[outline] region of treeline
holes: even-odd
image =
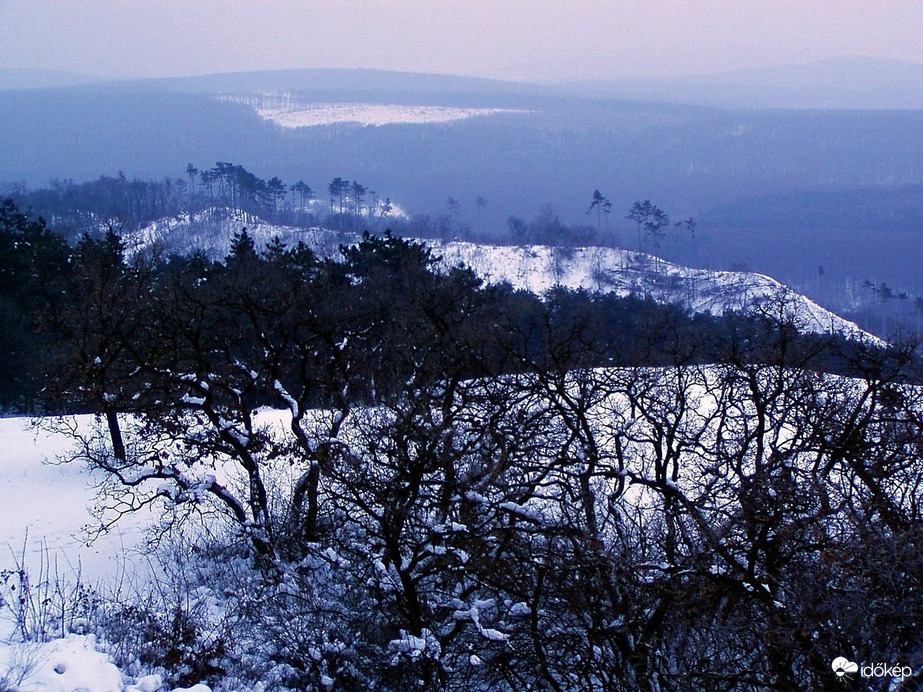
[[[239,164],[218,162],[213,167],[201,170],[190,163],[186,168],[186,177],[165,177],[160,180],[129,179],[121,172],[116,176],[101,176],[95,180],[79,183],[69,180],[53,180],[48,187],[34,190],[14,186],[7,191],[19,207],[45,219],[50,227],[74,240],[84,233],[100,235],[109,227],[122,232],[129,232],[158,219],[215,206],[226,206],[260,216],[270,222],[300,225],[322,224],[342,230],[374,229],[391,217],[394,207],[388,196],[382,196],[362,183],[335,177],[320,194],[302,180],[288,184],[276,176],[264,180]]]
[[[243,343],[236,335],[238,317],[223,319],[221,305],[227,295],[248,295],[257,276],[266,278],[264,301],[281,300],[294,287],[312,296],[310,303],[298,304],[301,312],[327,315],[330,325],[313,316],[317,329],[331,329],[346,316],[355,325],[357,311],[372,303],[377,307],[366,318],[391,325],[368,330],[377,337],[351,338],[351,350],[365,344],[350,365],[351,372],[367,371],[362,386],[355,378],[350,385],[350,394],[372,404],[405,380],[406,373],[394,364],[417,348],[432,350],[427,323],[431,316],[408,314],[407,286],[439,287],[449,295],[427,295],[427,310],[443,310],[439,302],[482,306],[468,320],[468,339],[480,339],[478,364],[458,373],[462,377],[493,376],[518,369],[521,362],[553,360],[551,344],[558,334],[573,332],[574,353],[558,367],[587,367],[599,365],[655,365],[675,361],[702,362],[724,358],[743,344],[753,344],[765,326],[758,317],[693,315],[677,305],[662,305],[637,297],[623,298],[556,289],[543,298],[503,286],[484,286],[470,271],[458,268],[441,270],[429,249],[391,236],[368,237],[356,247],[343,247],[340,258],[319,258],[305,246],[257,248],[244,230],[235,238],[230,255],[223,262],[211,263],[198,256],[161,258],[125,257],[121,238],[112,230],[100,237],[85,235],[71,245],[42,221],[29,218],[8,199],[0,208],[0,303],[3,315],[2,358],[7,365],[0,379],[0,405],[8,412],[33,413],[92,409],[96,404],[83,398],[87,388],[77,388],[66,397],[57,397],[51,384],[65,381],[58,370],[60,355],[76,348],[85,355],[87,369],[96,369],[87,339],[114,338],[104,330],[119,327],[121,338],[139,339],[147,345],[164,343],[183,309],[178,304],[142,329],[135,320],[152,315],[151,304],[169,298],[199,304],[212,323],[209,337],[219,344],[236,340],[240,347],[260,349],[258,339]],[[310,405],[329,405],[331,401],[317,393],[336,390],[332,384],[317,389]],[[329,368],[329,359],[343,355],[329,352],[316,356],[315,368]],[[135,342],[117,346],[120,357],[141,347]],[[365,295],[368,273],[377,280],[371,295]],[[792,336],[806,347],[812,336]],[[832,352],[826,352],[827,367],[835,367]],[[398,336],[396,324],[409,331]],[[117,324],[98,324],[104,318]]]
[[[99,428],[61,425],[78,440],[73,458],[107,474],[108,520],[153,504],[172,521],[209,522],[188,558],[223,611],[221,626],[177,606],[183,634],[158,644],[169,679],[183,685],[233,675],[243,689],[267,678],[288,689],[470,690],[796,690],[829,688],[837,656],[918,666],[920,652],[921,518],[923,403],[910,349],[873,349],[828,337],[802,337],[780,302],[760,317],[703,317],[643,300],[557,290],[541,298],[503,286],[485,286],[467,269],[442,267],[430,248],[385,234],[342,248],[338,260],[319,258],[304,246],[258,246],[241,230],[226,259],[126,257],[115,232],[71,246],[7,202],[0,213],[0,299],[13,330],[2,332],[6,410],[95,412]],[[142,606],[120,610],[123,624],[151,617]]]
[[[14,186],[6,191],[19,207],[37,217],[42,217],[50,227],[74,240],[84,233],[96,235],[108,226],[121,230],[131,230],[151,221],[188,210],[195,200],[189,194],[187,180],[166,177],[158,181],[129,179],[121,172],[116,176],[102,176],[92,181],[77,183],[72,180],[53,179],[47,188],[32,189]]]
[[[596,223],[566,224],[551,205],[545,205],[529,220],[513,215],[507,219],[506,234],[498,238],[496,233],[482,226],[482,216],[489,202],[481,196],[476,198],[474,220],[463,215],[460,201],[449,196],[443,209],[434,213],[420,212],[405,216],[390,199],[356,180],[351,181],[338,176],[318,190],[301,179],[290,184],[275,176],[264,180],[239,164],[220,162],[205,170],[188,163],[185,177],[165,177],[160,180],[129,179],[122,173],[81,183],[70,180],[52,180],[49,187],[31,190],[15,185],[7,190],[18,207],[46,220],[49,227],[74,241],[84,234],[100,237],[107,228],[125,234],[163,218],[218,206],[241,210],[273,223],[301,226],[321,225],[344,232],[381,231],[386,227],[402,236],[444,240],[483,240],[488,238],[520,245],[532,244],[558,246],[617,245],[611,217],[613,204],[596,189],[587,213]],[[637,226],[637,249],[651,252],[676,251],[679,246],[695,248],[695,222],[690,218],[671,224],[667,213],[648,200],[635,202],[616,223],[626,220]]]
[[[53,180],[47,188],[31,190],[14,186],[8,192],[19,208],[44,219],[49,227],[74,242],[85,234],[99,238],[109,229],[124,235],[161,219],[217,207],[241,210],[271,223],[301,227],[319,226],[343,232],[360,233],[366,230],[377,234],[388,228],[397,235],[423,239],[503,242],[518,245],[543,245],[565,247],[629,245],[616,231],[614,225],[628,221],[637,228],[637,249],[676,258],[689,250],[695,258],[695,222],[691,218],[672,223],[664,210],[647,200],[636,202],[612,223],[613,203],[596,189],[586,213],[595,223],[566,224],[551,205],[544,205],[530,220],[515,215],[507,218],[505,232],[485,227],[481,221],[489,201],[479,196],[474,201],[474,218],[462,213],[462,204],[455,197],[447,196],[444,208],[433,213],[419,212],[408,215],[387,197],[356,180],[335,177],[320,190],[300,179],[290,184],[275,176],[263,179],[239,164],[220,162],[205,170],[188,163],[185,178],[164,177],[160,180],[129,179],[122,173],[81,183],[70,180]]]

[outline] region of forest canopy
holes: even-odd
[[[542,297],[484,283],[465,267],[444,267],[428,246],[384,233],[341,248],[336,258],[319,257],[303,245],[261,247],[241,228],[224,260],[128,253],[115,230],[69,243],[7,202],[0,209],[0,299],[7,325],[0,348],[7,363],[0,398],[7,413],[93,413],[98,424],[84,429],[59,416],[46,419],[77,442],[70,458],[105,474],[100,531],[134,510],[156,506],[168,525],[192,527],[197,572],[219,590],[232,627],[208,630],[202,620],[184,620],[185,637],[151,653],[152,661],[183,661],[171,674],[178,685],[232,674],[253,684],[270,676],[289,689],[423,689],[792,690],[825,688],[833,679],[829,661],[848,652],[860,661],[916,661],[923,651],[920,632],[923,393],[912,347],[877,347],[832,336],[802,335],[785,311],[712,317],[643,299],[555,289]]]

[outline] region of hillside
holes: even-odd
[[[628,246],[634,229],[622,219],[633,201],[650,199],[678,219],[693,216],[700,221],[696,262],[720,269],[743,267],[776,276],[833,305],[846,306],[846,282],[881,281],[915,294],[921,246],[889,220],[919,216],[920,201],[899,193],[920,184],[921,110],[846,110],[861,103],[843,90],[870,84],[894,104],[912,105],[920,92],[916,68],[886,63],[854,67],[847,63],[775,72],[716,76],[717,85],[688,83],[672,98],[664,85],[642,83],[635,92],[610,85],[553,87],[427,75],[348,70],[292,71],[5,90],[0,105],[4,136],[0,141],[0,190],[35,189],[52,181],[89,181],[103,175],[156,180],[184,174],[188,162],[203,168],[217,161],[234,161],[263,178],[278,176],[287,183],[302,179],[318,190],[335,176],[358,181],[403,202],[409,214],[439,215],[450,196],[458,202],[463,222],[478,226],[482,236],[502,243],[510,215],[526,218],[550,204],[566,223],[582,222],[594,188],[611,198],[614,205],[608,241]],[[770,97],[798,79],[807,95],[836,92],[825,109],[772,109]],[[765,99],[747,104],[711,99],[692,106],[682,95],[713,93],[745,99],[754,94]],[[811,228],[776,215],[779,199],[795,200],[794,210],[812,221]],[[693,263],[692,253],[680,245],[671,260]],[[812,231],[835,222],[837,238]],[[272,99],[289,100],[291,110],[273,110]],[[824,282],[817,281],[819,264],[824,268]]]
[[[730,71],[681,78],[590,82],[569,86],[570,90],[579,93],[615,96],[625,98],[737,108],[822,109],[923,109],[923,64],[902,61],[856,56],[845,56],[804,64],[780,65],[754,69]]]
[[[687,267],[647,254],[617,248],[599,247],[564,248],[538,245],[518,246],[452,241],[448,242],[425,240],[441,258],[445,266],[467,266],[488,283],[509,283],[515,288],[540,294],[556,286],[608,293],[649,297],[660,303],[683,305],[691,311],[720,315],[730,312],[760,312],[771,315],[780,310],[782,297],[804,331],[814,333],[837,333],[856,339],[873,338],[853,323],[840,317],[768,276],[750,272],[716,271]],[[213,209],[195,215],[164,219],[127,236],[128,247],[134,252],[153,247],[169,252],[187,253],[200,250],[216,260],[228,254],[232,234],[244,228],[262,245],[277,237],[288,245],[303,242],[320,256],[334,256],[340,245],[358,241],[359,235],[318,228],[307,229],[269,224],[254,216],[240,212]]]
[[[709,312],[776,310],[779,284],[754,274],[701,272],[646,255],[608,248],[512,247],[449,241],[428,248],[394,237],[364,237],[330,263],[298,249],[257,250],[275,236],[300,239],[328,255],[357,236],[323,229],[281,228],[238,212],[212,211],[162,220],[134,236],[130,253],[201,249],[217,257],[230,237],[231,253],[220,263],[176,256],[154,263],[125,261],[118,237],[85,238],[72,248],[37,222],[13,224],[29,242],[12,246],[60,258],[61,282],[42,276],[65,336],[51,348],[63,362],[44,371],[45,394],[87,417],[48,416],[35,446],[19,420],[0,425],[17,478],[5,488],[21,509],[0,522],[11,541],[29,525],[47,532],[43,565],[73,548],[68,522],[81,520],[86,497],[75,486],[43,492],[76,466],[33,472],[37,448],[62,450],[70,463],[94,470],[106,519],[138,512],[136,529],[158,514],[154,585],[125,565],[129,593],[62,588],[65,572],[32,579],[13,554],[2,595],[17,634],[0,647],[0,680],[16,673],[16,658],[35,649],[48,664],[21,673],[18,690],[82,688],[94,692],[377,689],[472,689],[508,690],[534,688],[634,690],[655,674],[677,692],[708,662],[707,675],[773,689],[818,689],[842,649],[842,636],[872,617],[882,623],[850,649],[857,660],[897,660],[905,677],[915,670],[902,662],[919,649],[913,623],[919,620],[918,553],[921,391],[909,356],[896,349],[846,348],[857,358],[846,376],[809,357],[818,345],[841,351],[837,339],[779,339],[779,326],[748,318],[690,319],[678,309],[556,290],[542,300],[524,292],[484,289],[468,271],[438,271],[464,262],[485,278],[536,291],[562,285],[677,302]],[[622,337],[632,326],[590,306],[624,302],[648,331],[624,350],[682,343],[670,359],[619,360],[605,327]],[[849,329],[790,293],[788,305],[809,330]],[[733,348],[726,360],[692,357],[709,322]],[[70,679],[89,663],[105,684]],[[98,546],[123,554],[136,533]],[[783,650],[798,665],[774,666],[769,650]],[[24,261],[12,284],[28,284],[30,264]],[[640,663],[631,641],[651,641]],[[717,653],[704,658],[695,644],[702,639]],[[538,645],[548,653],[541,668],[531,655]],[[49,497],[69,508],[65,514],[44,504]],[[856,563],[855,554],[895,556]]]
[[[781,307],[783,301],[790,301],[785,309],[795,310],[792,316],[804,331],[815,333],[837,333],[853,338],[867,338],[868,334],[852,323],[823,308],[813,301],[765,275],[750,272],[716,271],[687,267],[647,254],[620,249],[599,247],[561,248],[534,246],[519,247],[455,242],[433,244],[448,265],[461,264],[471,267],[478,275],[491,282],[508,282],[517,288],[541,293],[557,285],[574,289],[649,297],[660,303],[680,303],[692,311],[720,315],[730,312],[754,312],[772,315]]]

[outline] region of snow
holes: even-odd
[[[0,569],[9,569],[22,559],[23,545],[26,540],[25,567],[35,568],[42,559],[54,562],[61,575],[94,581],[118,576],[132,559],[132,550],[142,542],[145,527],[153,520],[150,514],[131,517],[89,545],[85,528],[96,524],[89,509],[96,495],[95,485],[101,479],[72,464],[57,464],[48,462],[70,449],[71,443],[64,436],[32,427],[30,419],[7,418],[0,420],[0,460],[4,472],[0,477],[0,504],[3,508],[3,518],[0,522]],[[80,423],[89,426],[92,416],[80,417]]]
[[[4,469],[0,479],[0,506],[4,507],[0,524],[0,570],[27,569],[35,591],[38,578],[58,580],[63,584],[110,583],[141,575],[148,565],[139,552],[146,528],[153,524],[153,516],[145,512],[126,518],[114,529],[88,545],[85,528],[95,522],[89,510],[96,496],[95,483],[100,479],[74,464],[49,463],[70,449],[72,442],[61,434],[33,427],[31,420],[20,418],[0,418],[0,463]],[[0,688],[28,692],[167,692],[159,676],[148,676],[126,685],[122,675],[106,654],[98,651],[93,635],[72,634],[43,643],[16,641],[10,608],[0,608]],[[77,425],[90,426],[93,416],[79,416]],[[205,685],[197,685],[188,692],[211,692]]]
[[[520,603],[513,604],[510,608],[510,615],[513,617],[528,617],[531,613],[531,608],[524,602],[518,602]]]
[[[71,635],[42,644],[25,644],[15,647],[0,648],[0,668],[7,671],[8,681],[20,692],[123,692],[122,675],[105,654],[96,652],[94,636]]]
[[[167,692],[159,675],[147,675],[127,685],[121,672],[111,661],[107,655],[96,650],[96,641],[92,635],[71,635],[43,643],[21,643],[13,645],[0,645],[0,689],[21,692]],[[188,688],[173,688],[173,692],[211,692],[210,688],[202,683]]]
[[[295,245],[302,241],[311,248],[324,254],[334,254],[343,240],[337,232],[319,228],[305,228],[274,225],[244,211],[216,207],[193,213],[185,213],[153,222],[125,236],[127,250],[130,254],[153,248],[165,248],[169,251],[181,254],[204,250],[209,258],[218,259],[228,256],[232,236],[244,228],[260,247],[275,237],[290,245]],[[391,214],[399,216],[399,210]]]
[[[285,128],[312,127],[345,123],[367,126],[381,126],[393,124],[438,124],[499,114],[521,114],[529,111],[500,108],[474,108],[368,103],[322,103],[318,104],[258,107],[256,111],[263,119],[271,121]]]
[[[437,124],[500,114],[526,114],[532,111],[522,109],[448,106],[370,102],[304,102],[291,93],[227,94],[217,97],[222,101],[243,104],[250,107],[262,118],[285,128],[313,127],[340,124],[375,127],[394,124]]]
[[[559,248],[548,246],[505,246],[454,241],[445,243],[429,242],[446,266],[466,265],[489,284],[507,282],[515,288],[541,294],[556,286],[627,296],[649,297],[660,303],[680,303],[692,311],[720,315],[731,311],[760,312],[768,316],[791,317],[805,331],[822,334],[839,333],[854,339],[875,341],[879,346],[884,343],[804,296],[793,291],[771,277],[756,273],[697,269],[676,264],[651,255],[616,248],[598,247]],[[777,304],[780,296],[791,302],[784,306]]]
[[[157,249],[183,254],[201,251],[210,259],[224,259],[229,253],[233,235],[245,228],[258,247],[266,246],[275,237],[290,247],[302,242],[318,254],[324,256],[336,255],[341,244],[356,242],[358,236],[353,233],[336,231],[315,226],[310,228],[273,224],[245,211],[222,207],[214,207],[191,213],[186,212],[152,222],[123,236],[128,254],[132,255],[151,249]],[[309,213],[322,215],[331,212],[329,202],[313,198],[308,204]],[[395,201],[390,201],[390,210],[385,218],[407,218],[407,213]],[[383,200],[379,199],[373,216],[381,218]]]
[[[426,657],[438,657],[441,647],[431,631],[424,628],[419,637],[401,630],[399,639],[390,640],[388,648],[394,653],[391,664],[395,666],[401,657],[406,657],[412,660],[416,660]]]
[[[163,684],[160,675],[151,675],[149,676],[145,676],[135,681],[134,685],[132,685],[126,688],[124,692],[157,692],[161,689]]]
[[[649,297],[657,302],[681,304],[693,312],[721,315],[731,311],[760,314],[793,321],[802,331],[819,334],[836,333],[880,347],[886,343],[766,275],[748,272],[706,270],[679,265],[648,254],[610,247],[557,247],[537,245],[517,246],[422,239],[441,258],[444,267],[467,266],[488,283],[509,283],[515,288],[541,294],[556,286],[627,296]],[[128,236],[129,247],[137,251],[158,244],[180,252],[200,250],[217,259],[227,255],[232,234],[245,226],[259,247],[276,237],[290,245],[302,241],[320,256],[337,256],[339,245],[359,242],[359,235],[316,228],[306,229],[272,225],[244,212],[222,209],[211,210],[158,221]]]

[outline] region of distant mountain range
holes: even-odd
[[[150,87],[186,93],[331,92],[341,91],[414,95],[429,94],[533,95],[552,96],[575,95],[733,108],[788,109],[923,109],[923,64],[871,57],[838,57],[807,64],[785,65],[665,79],[621,79],[553,84],[526,83],[471,77],[411,73],[366,69],[298,69],[215,74],[198,76],[139,80],[112,80],[64,71],[0,68],[0,90],[48,88],[105,83]]]
[[[731,108],[790,109],[923,109],[923,65],[879,58],[844,57],[830,59],[808,64],[779,66],[692,76],[674,79],[620,80],[587,82],[564,87],[570,93]]]
[[[101,78],[65,71],[37,69],[25,69],[0,67],[0,90],[43,89],[103,82],[108,80]]]
[[[186,179],[187,163],[205,170],[219,161],[239,164],[263,179],[277,176],[288,185],[303,179],[321,198],[333,177],[359,182],[415,214],[437,219],[453,199],[459,222],[477,229],[483,239],[507,240],[509,217],[530,218],[550,207],[568,224],[593,224],[607,243],[637,249],[635,227],[624,219],[634,200],[652,200],[675,219],[698,219],[695,247],[672,234],[661,249],[674,261],[714,268],[746,268],[776,276],[834,305],[845,300],[844,287],[868,281],[923,296],[918,270],[923,258],[923,167],[923,65],[850,57],[807,65],[753,70],[677,80],[554,85],[369,70],[293,70],[100,83],[76,74],[0,70],[0,193],[42,187],[54,180],[87,180],[124,173],[128,179]],[[595,189],[613,202],[605,223],[586,214]],[[327,109],[322,118],[279,115],[289,105],[293,109]],[[442,116],[456,111],[479,115],[451,120],[417,117],[429,107]],[[328,114],[358,112],[377,116],[334,119]],[[377,124],[381,112],[396,114],[387,124]]]

